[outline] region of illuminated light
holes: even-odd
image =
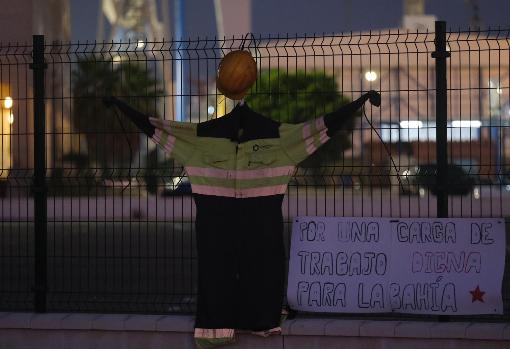
[[[453,121],[452,122],[452,127],[456,127],[473,128],[480,128],[482,124],[481,121],[477,120],[455,120]]]
[[[208,114],[210,115],[214,114],[215,110],[214,106],[210,105],[207,110]]]
[[[474,199],[480,199],[480,189],[479,187],[475,187],[473,191],[473,195]]]
[[[404,170],[402,173],[402,174],[404,177],[408,177],[411,173],[411,171],[409,170]]]
[[[116,63],[120,63],[122,61],[122,57],[119,55],[115,55],[113,58],[113,62]]]
[[[372,71],[367,71],[365,74],[365,79],[370,82],[372,82],[376,80],[377,78],[378,77],[376,72]]]
[[[145,42],[142,40],[138,40],[137,43],[137,48],[144,48],[145,46]]]
[[[13,100],[10,96],[6,96],[4,100],[3,105],[5,109],[11,109],[13,105]]]
[[[418,128],[422,128],[423,126],[423,122],[418,120],[408,120],[410,121],[405,120],[400,122],[400,127],[403,128],[407,129]]]
[[[12,112],[11,112],[8,117],[8,122],[9,124],[13,124],[14,122],[14,116]]]
[[[494,89],[497,94],[502,94],[503,92],[499,84],[499,82],[496,78],[496,80],[490,79],[488,85],[490,89]]]

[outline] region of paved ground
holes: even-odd
[[[314,187],[302,188],[290,187],[284,200],[283,211],[286,217],[293,217],[299,215],[410,217],[436,217],[436,197],[428,193],[424,197],[403,195],[388,190],[374,189],[356,190],[351,188],[334,190]],[[180,197],[170,197],[130,195],[127,191],[125,196],[105,197],[57,197],[48,199],[48,220],[65,221],[128,220],[147,219],[161,221],[191,220],[194,215],[195,207],[190,196]],[[486,187],[481,188],[476,199],[474,195],[462,196],[453,196],[449,198],[450,216],[455,217],[503,217],[510,216],[510,192],[504,190],[500,187]],[[0,218],[5,221],[31,220],[34,214],[33,199],[24,197],[9,197],[0,199]]]

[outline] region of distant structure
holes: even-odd
[[[420,16],[425,14],[425,0],[404,0],[404,14],[407,15],[411,15]]]
[[[19,54],[16,61],[11,57],[3,56],[1,61],[2,65],[2,73],[0,77],[0,100],[1,104],[0,123],[0,178],[10,176],[17,170],[25,171],[33,166],[33,135],[32,80],[25,78],[30,74],[24,60],[30,58],[30,51],[25,56]],[[45,35],[46,44],[58,41],[70,41],[71,34],[70,2],[66,0],[46,0],[44,1],[14,1],[4,2],[0,19],[0,40],[2,47],[7,48],[7,43],[32,44],[32,35],[39,34]],[[56,157],[70,147],[70,140],[54,136],[69,128],[69,120],[68,116],[69,100],[63,97],[60,103],[46,103],[46,125],[48,132],[47,145],[49,150],[47,154],[48,168],[54,168],[55,163],[59,161]],[[68,88],[66,81],[56,78],[60,73],[59,67],[54,67],[46,71],[46,91],[51,91],[56,99],[61,98],[61,93]],[[23,50],[18,49],[18,54]]]
[[[97,26],[97,41],[132,43],[129,49],[143,50],[148,43],[171,39],[169,0],[160,1],[152,0],[101,0],[99,8]],[[178,60],[173,61],[175,69],[162,67],[169,61],[158,60],[154,67],[161,76],[161,81],[165,86],[167,105],[173,105],[174,113],[173,119],[180,119],[182,102],[182,94],[179,90],[182,86],[182,63]],[[147,152],[155,148],[153,144],[142,141],[140,151],[144,156],[140,157],[145,161]],[[112,58],[121,60],[124,58],[120,55]],[[176,15],[182,17],[182,12]],[[163,156],[159,153],[158,157]],[[170,97],[173,93],[174,97]]]
[[[425,12],[425,0],[403,0],[403,9],[402,28],[410,30],[416,30],[423,31],[425,30],[434,31],[434,23],[437,19],[437,17],[432,15],[427,15]],[[464,0],[464,2],[469,14],[469,25],[471,29],[479,29],[482,25],[479,8],[478,0]]]
[[[173,0],[174,5],[173,9],[174,17],[171,22],[170,13],[169,0],[162,1],[150,0],[101,0],[98,17],[97,40],[101,41],[128,42],[135,43],[137,49],[142,50],[148,42],[168,40],[172,38],[179,39],[183,36],[183,24],[184,16],[182,0]],[[174,94],[173,98],[167,97],[167,104],[173,106],[173,119],[181,121],[183,112],[183,92],[185,84],[182,61],[178,59],[170,59],[175,67],[164,69],[163,65],[169,63],[162,60],[156,61],[156,68],[161,74],[167,96]],[[172,35],[170,26],[172,21],[174,25]]]
[[[429,15],[425,14],[425,0],[403,0],[403,9],[402,28],[413,31],[434,31],[434,23],[437,19],[437,17],[433,15]]]
[[[478,29],[480,28],[482,24],[479,11],[478,0],[465,0],[466,6],[470,7],[469,8],[470,14],[469,24],[471,29]]]
[[[101,0],[101,4],[99,8],[97,39],[99,41],[116,41],[129,39],[142,42],[146,39],[150,41],[159,40],[170,37],[170,13],[168,5],[168,1],[160,1],[161,7],[159,8],[156,0]],[[105,20],[108,20],[109,28],[106,27]],[[157,15],[161,13],[161,18]]]
[[[225,36],[230,37],[234,35],[237,36],[242,36],[252,31],[252,21],[251,0],[214,0],[216,22],[218,37],[222,38]]]

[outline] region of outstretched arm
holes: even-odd
[[[155,128],[150,122],[148,116],[133,108],[124,102],[120,100],[115,97],[107,97],[103,99],[103,103],[107,106],[115,106],[126,116],[142,131],[149,137],[153,137],[155,132]]]
[[[375,91],[371,91],[364,94],[356,100],[342,107],[337,110],[322,117],[295,125],[283,124],[280,128],[280,133],[284,147],[288,156],[296,165],[312,154],[323,144],[324,144],[332,137],[342,130],[349,130],[352,126],[352,120],[354,115],[368,99],[375,106],[380,106],[380,94]]]
[[[108,97],[103,99],[103,103],[107,106],[115,106],[141,130],[157,144],[161,146],[169,156],[173,157],[181,163],[185,165],[194,152],[196,140],[196,124],[184,122],[178,122],[170,120],[164,120],[149,116],[131,107],[122,101],[114,97]]]
[[[362,107],[363,104],[368,100],[370,100],[371,104],[375,106],[380,106],[381,100],[380,94],[373,90],[371,90],[360,97],[356,100],[324,116],[324,123],[328,131],[328,136],[332,136],[338,131],[346,128],[350,121],[353,114]]]

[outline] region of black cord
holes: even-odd
[[[366,113],[365,105],[363,103],[362,108],[362,112],[365,118],[370,126],[374,131],[380,140],[387,153],[394,168],[395,168],[397,179],[402,190],[404,191],[404,188],[400,177],[399,172],[391,154],[391,152],[374,126],[373,126]]]
[[[121,191],[123,192],[130,186],[131,182],[131,166],[133,158],[133,150],[126,131],[124,127],[120,117],[116,109],[114,107],[114,112],[116,116],[120,126],[124,134],[126,141],[127,141],[130,153],[130,157],[128,173],[128,182]]]

